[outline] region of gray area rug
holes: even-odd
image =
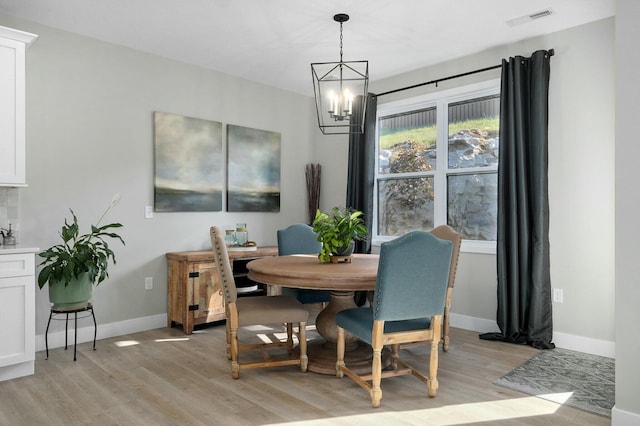
[[[615,378],[615,359],[563,349],[556,348],[552,350],[544,350],[539,353],[495,382],[495,384],[547,399],[557,401],[558,397],[567,405],[600,415],[610,417],[612,408],[614,404]],[[549,394],[565,394],[553,397]]]

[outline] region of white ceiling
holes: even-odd
[[[311,62],[333,62],[339,60],[339,24],[332,20],[335,13],[348,13],[351,18],[344,26],[344,61],[368,60],[372,81],[481,51],[488,48],[572,27],[614,15],[614,0],[283,0],[0,0],[0,12],[68,31],[226,73],[310,96],[313,92],[310,68]],[[550,8],[553,15],[515,26],[507,25],[509,20],[541,11]]]

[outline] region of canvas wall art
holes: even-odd
[[[280,133],[232,125],[227,125],[227,211],[232,212],[280,212],[280,151],[281,137]]]
[[[161,112],[154,112],[155,164],[154,199],[155,211],[162,212],[185,211],[222,211],[223,178],[222,123],[218,122]]]

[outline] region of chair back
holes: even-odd
[[[318,254],[322,248],[322,243],[317,240],[317,235],[309,225],[301,223],[297,223],[291,225],[284,229],[277,231],[277,235],[278,251],[279,255],[308,254]]]
[[[451,227],[448,225],[440,225],[432,230],[431,233],[437,237],[444,240],[450,240],[453,244],[453,248],[449,273],[448,286],[449,288],[453,288],[455,283],[455,279],[459,256],[462,238],[461,234],[457,232]]]
[[[210,232],[213,254],[216,267],[219,277],[225,300],[227,304],[236,302],[237,296],[237,292],[230,262],[224,240],[224,233],[216,226],[211,226]]]
[[[453,245],[451,241],[442,240],[425,231],[412,231],[400,237],[381,245],[380,255],[374,301],[373,306],[374,320],[395,321],[422,318],[429,318],[435,315],[441,315],[444,309]]]

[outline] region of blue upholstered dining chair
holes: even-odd
[[[296,223],[277,231],[277,235],[278,251],[279,255],[308,254],[318,254],[322,247],[322,243],[317,240],[317,235],[311,226],[301,223]],[[283,295],[294,295],[302,304],[323,303],[327,303],[330,299],[330,292],[326,290],[294,289],[288,288],[283,288]]]
[[[427,384],[429,397],[435,397],[437,388],[438,348],[441,337],[443,316],[453,245],[451,241],[442,240],[425,231],[413,231],[381,245],[376,286],[372,307],[348,309],[337,313],[338,334],[336,372],[338,377],[345,375],[369,392],[373,407],[379,407],[382,397],[381,378],[412,374]],[[344,362],[345,344],[345,330],[372,346],[373,354],[371,375],[361,376],[352,371]],[[401,343],[419,341],[430,341],[429,372],[425,375],[399,359],[399,347]],[[384,345],[391,345],[391,369],[382,371],[382,353]]]
[[[448,351],[450,340],[449,334],[450,324],[450,312],[457,268],[462,239],[462,235],[448,225],[440,225],[429,232],[440,239],[452,241],[453,247],[448,282],[448,286],[445,304],[443,320],[443,329],[441,339],[443,351]],[[420,345],[424,345],[426,342],[415,342],[401,345],[401,349],[410,348]]]

